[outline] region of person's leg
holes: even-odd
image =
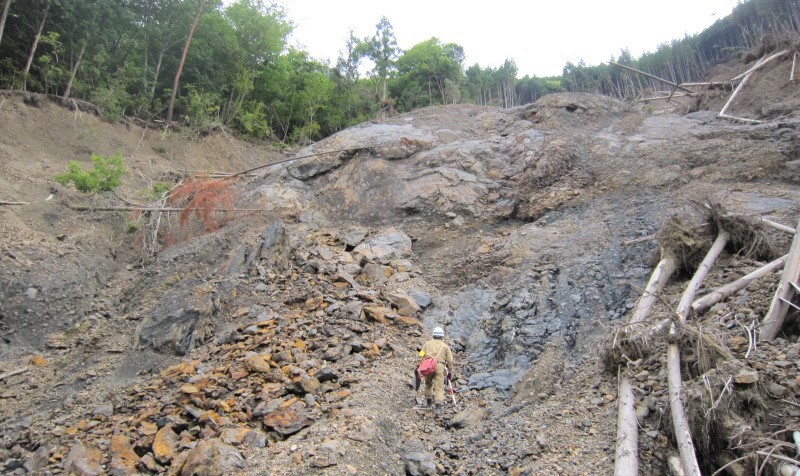
[[[434,378],[436,374],[432,374],[434,375],[429,375],[424,377],[425,387],[425,396],[427,405],[429,406],[433,403],[434,385]]]
[[[443,403],[445,398],[444,389],[444,366],[440,364],[441,365],[437,365],[437,370],[433,377],[433,390],[434,402],[438,405]]]

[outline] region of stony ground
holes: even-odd
[[[107,122],[45,103],[33,107],[10,95],[0,102],[2,200],[31,203],[2,209],[2,303],[0,307],[0,374],[6,373],[0,393],[0,459],[4,473],[19,474],[565,474],[610,474],[615,461],[617,375],[624,370],[635,380],[642,474],[664,474],[675,447],[666,389],[665,341],[656,339],[643,354],[622,357],[606,352],[647,281],[661,242],[654,237],[674,216],[695,229],[704,251],[714,236],[703,203],[716,203],[757,233],[729,246],[701,291],[702,295],[787,252],[792,236],[760,225],[760,215],[793,226],[799,214],[798,124],[792,109],[776,116],[776,103],[797,97],[797,85],[788,82],[789,59],[771,65],[735,112],[768,118],[766,124],[744,125],[714,119],[713,107],[725,98],[710,95],[689,115],[637,112],[620,102],[588,95],[553,95],[531,105],[504,111],[465,105],[429,109],[348,130],[297,153],[353,149],[268,169],[223,187],[247,212],[230,216],[220,229],[187,240],[176,215],[164,216],[159,255],[150,256],[141,233],[125,233],[131,223],[147,226],[149,217],[70,210],[66,203],[122,204],[117,196],[84,197],[52,182],[52,175],[91,152],[122,150],[131,170],[119,195],[132,203],[149,203],[157,199],[146,191],[152,182],[190,176],[194,170],[237,171],[281,157],[273,149],[242,144],[226,136],[199,138]],[[779,339],[753,347],[750,329],[768,308],[779,274],[774,273],[694,319],[682,339],[685,391],[698,455],[707,474],[734,460],[728,474],[748,474],[765,462],[758,452],[793,456],[792,431],[800,428],[797,324],[794,312]],[[438,413],[420,406],[411,378],[416,352],[435,323],[445,326],[456,355],[455,402]],[[651,319],[667,318],[683,292],[688,271],[682,271],[668,286]],[[749,247],[757,237],[770,245],[754,255]]]

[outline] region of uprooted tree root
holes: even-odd
[[[728,247],[734,254],[763,261],[770,261],[780,256],[774,242],[763,223],[759,220],[753,217],[734,215],[730,215],[718,204],[710,205],[710,214],[709,221],[713,224],[715,233],[720,228],[730,232]]]
[[[657,237],[663,255],[671,255],[675,260],[678,273],[686,275],[692,275],[710,247],[711,239],[697,233],[694,227],[687,225],[676,216],[672,216],[659,233]]]
[[[682,334],[676,338],[680,340],[680,345],[685,375],[695,376],[700,375],[715,367],[719,361],[732,358],[731,354],[718,336],[690,321],[685,327]],[[600,360],[605,369],[614,373],[619,366],[625,366],[653,356],[663,354],[662,343],[666,342],[666,335],[654,335],[651,340],[647,340],[643,337],[632,337],[626,331],[628,326],[619,326],[607,334],[601,346]],[[648,326],[652,326],[656,323],[663,320],[664,316],[655,315],[656,319],[641,324]],[[637,334],[641,336],[647,334]]]

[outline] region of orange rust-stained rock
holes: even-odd
[[[271,368],[269,364],[262,354],[252,354],[245,358],[245,364],[248,369],[255,372],[268,372]]]
[[[305,305],[306,310],[315,310],[323,306],[324,302],[324,297],[320,295],[310,299],[306,300]]]
[[[49,363],[46,358],[40,355],[34,355],[30,357],[28,361],[30,365],[35,366],[47,366]]]
[[[199,393],[200,389],[196,386],[192,384],[185,384],[181,386],[180,391],[184,393],[189,394]]]
[[[249,372],[245,370],[241,369],[231,369],[230,372],[230,378],[235,381],[237,381],[248,376]]]
[[[172,429],[171,425],[166,425],[157,432],[152,447],[153,453],[157,461],[161,463],[167,463],[173,458],[177,446],[178,436]]]
[[[405,316],[401,315],[394,321],[396,325],[408,327],[422,327],[421,321],[413,317]]]
[[[332,393],[331,396],[332,400],[335,401],[343,400],[344,399],[351,395],[351,391],[343,389]]]
[[[378,306],[368,306],[363,308],[363,311],[367,319],[384,324],[389,322],[388,315],[393,315],[394,311],[388,307]]]
[[[138,433],[144,436],[153,435],[157,433],[158,429],[157,424],[146,421],[140,423]]]
[[[296,433],[306,427],[311,425],[316,421],[310,416],[291,409],[284,409],[269,414],[264,417],[264,424],[284,436],[289,436]]]
[[[237,446],[241,445],[248,431],[251,431],[247,428],[237,426],[235,427],[228,427],[223,429],[220,433],[219,437],[223,443],[232,445]]]
[[[281,404],[280,408],[285,409],[283,408],[287,408],[300,401],[300,399],[296,397],[291,397],[290,399]]]
[[[168,368],[164,371],[162,373],[163,376],[171,378],[175,378],[180,377],[186,375],[194,374],[198,365],[200,364],[200,360],[195,360],[191,361],[183,362],[172,366]]]
[[[136,466],[140,458],[134,451],[127,436],[121,435],[113,435],[110,440],[109,450],[111,457],[110,468],[114,474],[128,474],[132,475],[136,474]]]
[[[210,410],[205,412],[201,415],[199,419],[201,423],[208,425],[214,428],[218,428],[230,424],[230,420],[228,418],[224,417],[213,411]]]

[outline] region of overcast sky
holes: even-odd
[[[386,16],[392,25],[399,47],[405,50],[434,36],[444,43],[457,43],[465,49],[467,67],[477,63],[483,67],[498,67],[508,58],[513,58],[518,66],[518,78],[526,75],[547,76],[560,75],[567,60],[576,63],[582,59],[589,65],[595,65],[619,56],[621,48],[628,48],[634,57],[656,49],[659,44],[699,32],[732,11],[738,0],[674,0],[657,2],[649,0],[494,0],[477,2],[444,0],[279,0],[296,26],[290,45],[302,47],[316,59],[327,60],[334,64],[352,29],[358,38],[372,36],[381,17]]]

